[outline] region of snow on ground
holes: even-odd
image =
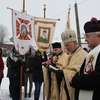
[[[3,58],[5,64],[4,73],[4,78],[3,78],[0,90],[0,100],[12,100],[9,96],[9,79],[5,76],[7,76],[7,71],[6,62],[6,58]],[[22,97],[23,99],[21,100],[34,100],[34,82],[33,84],[32,96],[33,97],[24,99],[23,96],[22,94]],[[43,85],[41,88],[40,100],[43,100]],[[22,92],[24,95],[24,87],[22,87]]]

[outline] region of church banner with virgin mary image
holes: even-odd
[[[52,41],[55,29],[56,24],[56,20],[51,19],[47,18],[38,17],[34,17],[34,30],[36,43],[39,49],[43,51],[46,51],[48,49],[49,45]]]

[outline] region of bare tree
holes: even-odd
[[[5,36],[6,38],[7,32],[7,28],[5,26],[1,25],[0,26],[0,42],[3,43],[4,41]]]

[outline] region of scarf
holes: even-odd
[[[86,61],[84,69],[84,74],[89,74],[94,71],[95,71],[95,66],[98,54],[99,54],[100,50],[100,43],[99,45],[94,48],[94,49],[90,51],[86,58]]]

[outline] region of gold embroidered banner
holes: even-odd
[[[50,19],[44,18],[46,19],[39,17],[34,17],[34,26],[35,40],[37,45],[40,50],[45,51],[48,49],[49,45],[52,41],[55,29],[56,24],[56,20]]]

